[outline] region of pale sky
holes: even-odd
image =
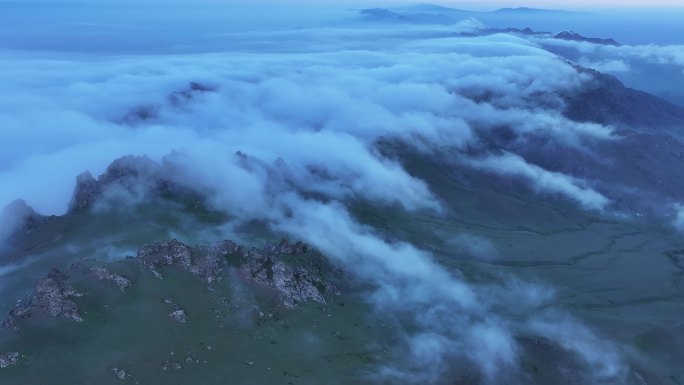
[[[431,0],[296,0],[196,0],[197,3],[205,2],[219,4],[271,4],[304,3],[312,5],[317,4],[321,5],[328,4],[342,5],[346,4],[353,5],[362,4],[366,5],[417,4],[421,3],[436,4],[458,8],[470,8],[533,7],[550,9],[571,8],[596,8],[619,7],[640,7],[644,8],[655,7],[669,7],[684,8],[684,0]],[[149,3],[188,3],[185,0],[56,0],[0,0],[0,3],[118,3],[136,3],[140,4]]]

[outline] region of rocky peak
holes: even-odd
[[[89,172],[85,172],[77,176],[76,185],[69,207],[69,211],[76,211],[85,209],[92,204],[96,196],[101,193],[101,189],[97,180]]]
[[[84,172],[77,177],[76,184],[69,207],[69,211],[72,212],[86,209],[90,207],[104,194],[112,187],[117,186],[129,191],[133,191],[149,185],[155,186],[170,182],[162,181],[160,174],[162,166],[145,156],[132,156],[128,155],[117,159],[110,164],[102,175],[96,179],[88,172]]]

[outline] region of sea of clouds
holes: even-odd
[[[5,91],[0,98],[0,207],[20,197],[40,213],[59,215],[66,211],[77,177],[83,170],[100,175],[113,160],[126,155],[143,155],[169,166],[169,180],[203,194],[212,208],[244,221],[259,219],[277,230],[306,241],[375,288],[368,300],[405,328],[396,364],[382,368],[381,375],[416,383],[437,383],[451,362],[469,362],[488,383],[505,383],[505,375],[519,373],[519,335],[534,335],[552,340],[579,361],[587,381],[594,383],[620,383],[628,373],[619,347],[554,307],[552,289],[511,279],[485,286],[468,282],[459,272],[446,270],[426,251],[407,242],[390,242],[349,213],[348,201],[366,201],[383,208],[443,214],[444,204],[432,193],[430,184],[411,175],[397,159],[383,155],[376,143],[397,141],[425,154],[449,152],[462,166],[523,180],[538,192],[558,195],[589,211],[602,212],[611,200],[593,187],[592,181],[543,169],[510,152],[472,153],[481,135],[504,125],[511,127],[523,142],[528,137],[544,137],[563,146],[582,148],[586,143],[615,140],[612,127],[570,121],[563,116],[563,95],[580,89],[590,79],[565,60],[541,48],[539,43],[508,35],[463,38],[453,34],[473,31],[481,25],[471,19],[449,26],[367,26],[355,20],[349,24],[264,27],[216,33],[197,40],[197,51],[206,43],[208,52],[194,53],[163,52],[158,54],[82,52],[0,51],[0,67]]]

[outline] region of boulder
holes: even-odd
[[[179,309],[174,311],[169,314],[169,318],[177,322],[181,323],[185,323],[189,320],[186,313],[183,309]]]
[[[10,352],[8,353],[0,354],[0,368],[5,368],[16,365],[21,356],[21,354],[17,352]]]

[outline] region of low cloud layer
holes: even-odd
[[[124,155],[143,155],[163,164],[171,181],[203,194],[211,207],[241,220],[261,219],[277,230],[308,241],[331,259],[375,287],[368,299],[380,311],[391,315],[404,331],[397,364],[384,367],[383,375],[415,383],[437,382],[450,362],[465,360],[475,366],[483,379],[493,383],[504,373],[516,373],[520,347],[515,337],[528,332],[554,341],[585,363],[588,380],[619,381],[625,373],[617,348],[562,312],[549,312],[547,287],[504,282],[487,287],[469,282],[456,271],[447,271],[425,251],[405,242],[390,242],[349,214],[348,202],[361,200],[381,207],[443,214],[444,205],[427,184],[404,169],[400,161],[383,155],[377,144],[381,141],[400,142],[422,153],[445,152],[470,166],[522,179],[541,194],[554,193],[591,210],[601,210],[610,202],[583,180],[536,166],[513,154],[470,156],[470,148],[484,148],[479,138],[503,127],[513,131],[518,142],[540,138],[581,149],[587,142],[613,140],[612,128],[570,121],[562,116],[563,101],[560,95],[579,89],[590,79],[565,61],[525,40],[506,35],[472,38],[455,38],[452,31],[473,28],[472,21],[454,26],[371,29],[349,27],[230,33],[212,37],[223,40],[225,52],[185,55],[85,57],[81,56],[1,52],[0,71],[7,75],[0,103],[0,179],[0,205],[21,197],[43,214],[63,214],[70,199],[76,175],[86,170],[99,175],[112,160]],[[523,321],[510,315],[524,308],[533,316]]]
[[[593,43],[543,38],[534,38],[533,40],[545,47],[566,57],[580,65],[616,76],[628,86],[655,94],[675,104],[684,105],[684,51],[684,45],[625,45],[617,46],[594,44]]]
[[[482,159],[469,161],[473,166],[479,168],[499,174],[510,176],[514,178],[520,178],[526,181],[542,192],[557,194],[578,202],[587,209],[592,210],[602,210],[609,204],[610,200],[600,193],[591,188],[586,186],[585,182],[576,178],[560,173],[547,171],[540,167],[526,162],[522,157],[509,153],[499,156],[493,156]]]

